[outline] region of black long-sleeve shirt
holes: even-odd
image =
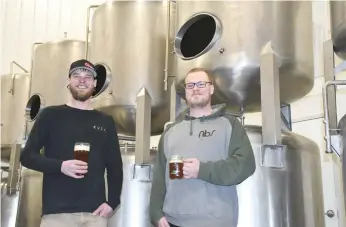
[[[123,168],[116,128],[114,121],[110,116],[95,110],[84,110],[78,109],[65,105],[47,107],[40,113],[32,128],[24,149],[21,155],[21,162],[23,166],[43,173],[42,208],[42,214],[85,212],[94,212],[101,204],[105,202],[114,210],[120,203],[120,198],[123,180]],[[74,144],[77,142],[85,142],[90,143],[90,149],[88,163],[88,173],[81,179],[77,179],[67,176],[61,172],[62,161],[74,159]],[[108,196],[108,201],[106,200],[105,185],[105,168],[107,172]],[[44,147],[44,155],[40,154],[41,147]]]

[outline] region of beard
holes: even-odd
[[[84,92],[81,92],[71,86],[69,86],[69,89],[72,96],[75,100],[83,102],[89,99],[92,95],[94,90],[92,89],[94,88],[91,88],[88,90]]]
[[[189,100],[188,98],[187,102],[190,108],[202,108],[208,105],[210,101],[210,98],[206,97],[198,96],[193,95],[195,96],[192,96]]]

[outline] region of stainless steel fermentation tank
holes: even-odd
[[[332,40],[333,40],[334,48],[335,53],[341,58],[345,60],[346,60],[346,7],[346,1],[330,1],[331,26]]]
[[[170,71],[172,45],[170,45],[171,37],[172,22],[171,17],[173,10],[169,1],[112,1],[99,6],[94,12],[92,20],[90,48],[88,52],[89,59],[94,63],[103,65],[107,71],[103,71],[112,77],[108,88],[93,101],[96,108],[113,116],[117,125],[118,132],[127,135],[136,135],[135,151],[122,153],[124,165],[124,181],[122,193],[122,204],[110,220],[108,226],[113,227],[151,227],[148,214],[149,198],[151,188],[152,170],[155,161],[156,153],[150,150],[150,135],[156,135],[162,132],[165,124],[170,118],[170,98],[172,92],[168,72]]]
[[[155,161],[156,157],[156,151],[150,151],[150,158],[148,164],[142,165],[135,165],[136,162],[135,157],[135,149],[131,148],[122,149],[122,157],[124,168],[123,167],[124,175],[124,179],[121,198],[122,203],[113,216],[109,219],[108,223],[108,227],[130,227],[134,226],[139,227],[151,227],[148,214],[149,197],[151,189],[152,165]]]
[[[24,137],[25,129],[26,125],[25,110],[26,103],[28,99],[29,95],[29,90],[30,76],[28,73],[20,74],[13,74],[1,75],[1,163],[8,163],[10,159],[10,155],[11,147],[13,143],[21,141]]]
[[[33,51],[32,61],[30,93],[30,99],[28,100],[26,110],[29,122],[28,133],[32,126],[32,122],[36,119],[37,115],[41,109],[47,106],[64,104],[68,101],[69,91],[67,87],[68,81],[68,75],[70,64],[74,61],[84,58],[85,54],[85,41],[64,39],[40,44],[35,47]]]
[[[243,108],[247,112],[255,112],[260,111],[261,96],[260,85],[260,53],[265,46],[272,45],[274,51],[279,59],[280,73],[280,100],[282,105],[291,103],[303,97],[312,89],[314,82],[313,55],[312,10],[311,2],[305,1],[237,1],[179,1],[177,5],[177,20],[178,28],[174,44],[174,49],[177,57],[175,70],[176,82],[176,90],[184,98],[184,89],[183,84],[187,71],[194,67],[204,67],[213,72],[215,91],[212,99],[212,103],[227,103],[231,110],[236,111]]]
[[[36,227],[40,226],[41,213],[42,179],[42,173],[24,168],[20,168],[19,161],[20,154],[23,144],[17,143],[12,145],[11,154],[11,159],[8,177],[2,178],[1,191],[1,226],[6,227]]]
[[[254,150],[257,168],[254,174],[238,186],[239,204],[239,227],[287,227],[291,226],[310,227],[324,227],[324,213],[320,154],[317,144],[307,138],[288,131],[281,128],[280,105],[289,104],[305,96],[312,88],[314,84],[313,61],[312,6],[310,1],[238,1],[177,1],[177,28],[174,44],[176,56],[174,71],[177,92],[184,99],[184,89],[183,85],[186,74],[192,67],[205,67],[213,73],[215,90],[212,104],[227,103],[229,110],[251,112],[262,111],[262,126],[245,126]]]
[[[346,80],[336,80],[336,75],[337,71],[345,70],[344,66],[346,62],[344,62],[337,66],[335,66],[334,52],[341,60],[346,60],[346,1],[330,1],[331,29],[332,41],[333,47],[331,47],[330,41],[325,42],[324,53],[325,57],[324,66],[325,85],[323,89],[323,94],[325,122],[326,146],[326,153],[337,153],[337,155],[341,155],[342,177],[342,182],[344,201],[341,210],[346,210],[346,115],[342,116],[338,124],[337,123],[337,116],[336,95],[337,85],[346,85]],[[331,210],[335,215],[335,210]],[[331,50],[333,48],[334,54]]]
[[[117,125],[117,129],[119,133],[127,135],[134,136],[136,128],[136,114],[138,113],[136,105],[136,99],[142,88],[145,88],[151,97],[151,134],[154,135],[160,134],[163,130],[164,125],[169,119],[169,95],[165,88],[165,80],[168,72],[166,72],[169,60],[167,54],[169,53],[167,36],[170,28],[168,24],[169,12],[167,1],[112,1],[104,4],[98,7],[94,12],[92,19],[90,48],[88,52],[89,57],[92,62],[103,64],[112,76],[108,89],[98,97],[93,100],[96,108],[113,116]]]
[[[273,168],[267,167],[261,151],[261,146],[263,145],[262,126],[245,126],[246,131],[252,144],[256,160],[257,168],[255,174],[242,183],[237,187],[239,200],[239,220],[238,227],[289,227],[293,226],[306,227],[324,227],[324,218],[322,185],[320,157],[318,145],[307,138],[285,130],[282,131],[282,144],[287,146],[285,154],[282,154],[282,166]]]

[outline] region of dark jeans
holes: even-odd
[[[169,222],[170,227],[180,227],[175,225],[174,225],[170,223]]]

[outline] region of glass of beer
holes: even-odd
[[[85,142],[76,142],[74,148],[74,159],[82,161],[88,163],[88,157],[90,150],[90,144]]]
[[[182,156],[178,155],[173,155],[169,163],[169,173],[170,179],[182,179],[183,177],[183,160]]]

